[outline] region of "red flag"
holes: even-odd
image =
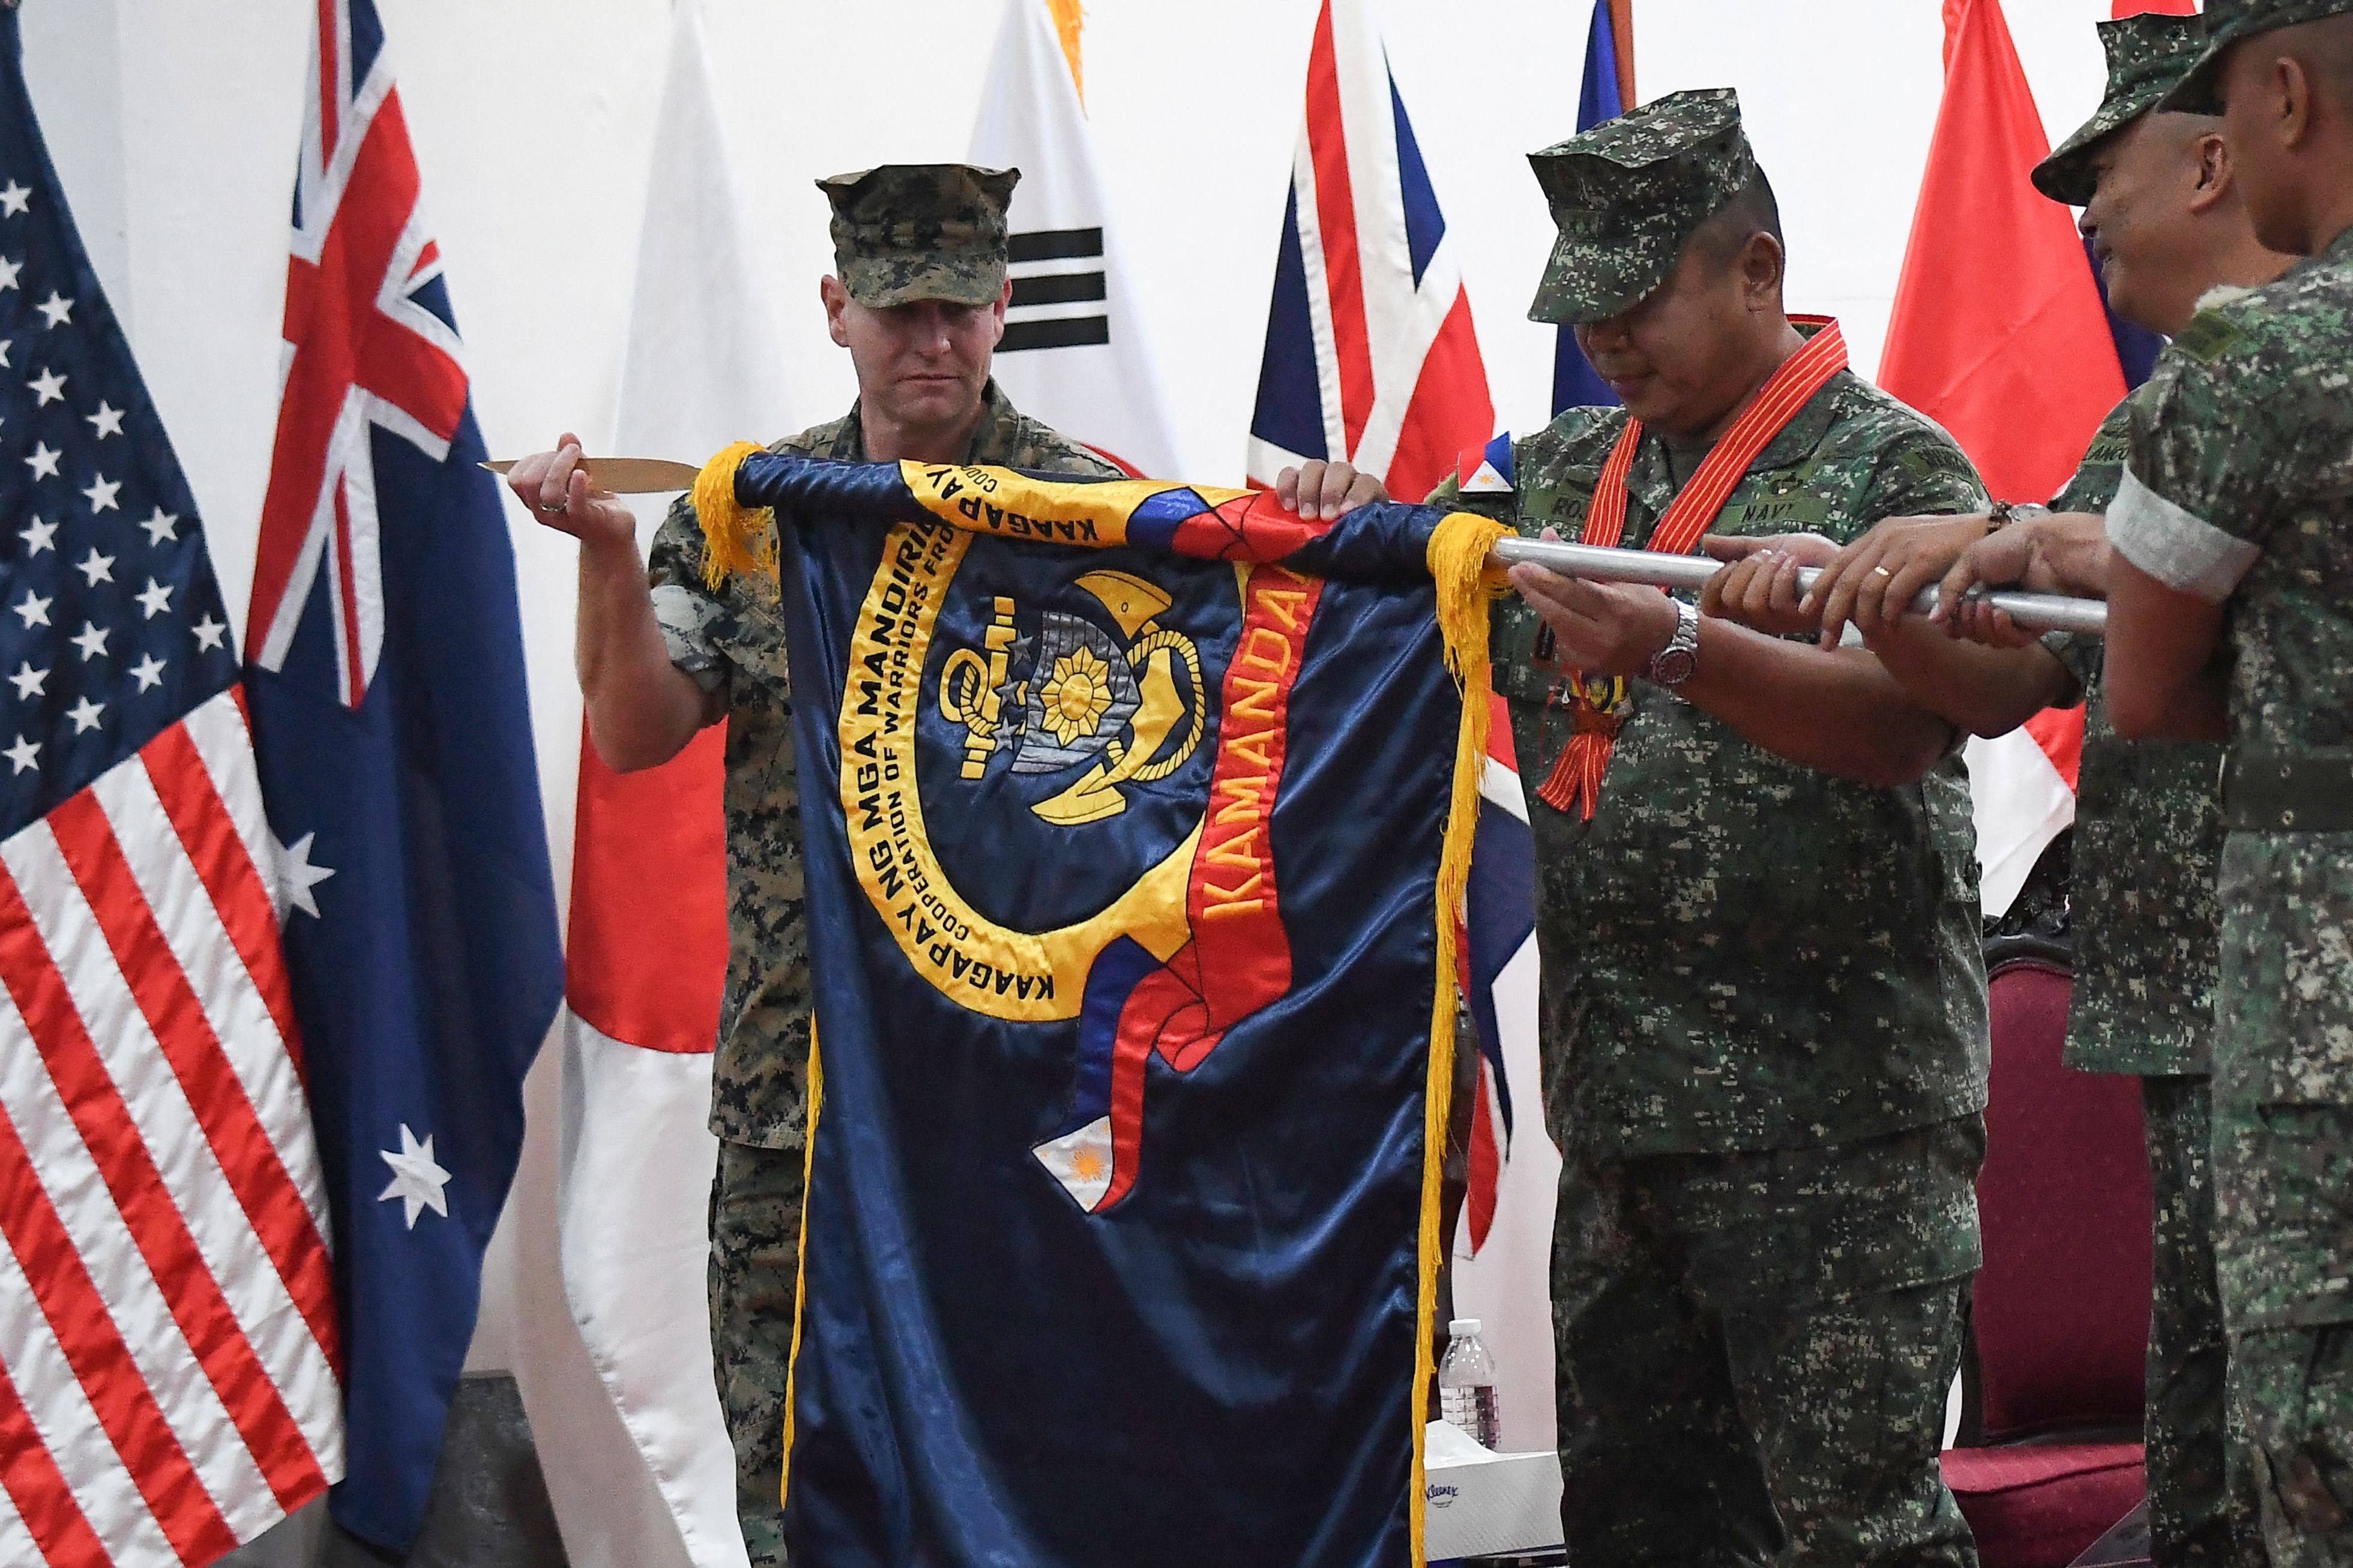
[[[1998,0],[1946,0],[1946,87],[1880,371],[1883,386],[1946,426],[1973,457],[1994,496],[2042,501],[2065,485],[2105,416],[2126,394],[2126,381],[2096,282],[2069,209],[2039,195],[2029,175],[2050,145]],[[2084,720],[2080,709],[2043,713],[2019,733],[1970,747],[1988,911],[2004,910],[2045,846],[2071,822]],[[2175,8],[2183,0],[2119,1],[2117,9]]]
[[[724,727],[716,725],[700,733],[677,758],[657,769],[632,774],[615,773],[584,736],[577,799],[572,910],[567,954],[567,1001],[574,1014],[603,1033],[638,1047],[677,1054],[709,1054],[715,1048],[729,938],[724,897],[724,825],[719,807],[724,782]]]
[[[1947,84],[1879,374],[1883,387],[1945,425],[1972,456],[1994,495],[2018,500],[2045,500],[2067,482],[2100,423],[2127,390],[2094,278],[2069,211],[2035,192],[2029,173],[2051,149],[1998,0],[1945,0]]]
[[[2031,736],[2063,780],[2071,795],[2079,788],[2079,774],[2084,735],[2084,713],[2082,705],[2072,708],[2046,710],[2027,722],[2023,731]]]
[[[702,1289],[709,1256],[703,1222],[718,1148],[706,1125],[728,948],[723,816],[724,725],[704,729],[676,759],[647,773],[616,774],[583,735],[567,953],[564,1163],[558,1224],[564,1286],[589,1356],[629,1442],[644,1458],[685,1556],[713,1568],[747,1562],[733,1514],[732,1453],[715,1394]]]

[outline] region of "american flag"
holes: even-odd
[[[73,227],[28,104],[14,10],[0,16],[0,1563],[66,1565],[206,1563],[263,1531],[341,1476],[343,1447],[324,1193],[311,1131],[275,908],[281,851],[266,826],[223,605],[189,490]]]

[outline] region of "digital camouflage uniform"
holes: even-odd
[[[1973,1179],[1981,1156],[1988,1051],[1973,839],[1966,780],[1949,760],[1917,785],[1878,791],[1770,756],[1673,694],[1638,683],[1591,822],[1529,800],[1537,848],[1547,1126],[1565,1154],[1553,1279],[1567,1541],[1579,1568],[1637,1563],[1974,1563],[1968,1531],[1937,1470],[1944,1407],[1960,1358],[1964,1292],[1978,1257]],[[1654,288],[1694,228],[1753,168],[1731,94],[1679,94],[1535,159],[1564,232],[1535,315],[1574,320]],[[1814,530],[1845,541],[1882,515],[1981,509],[1985,497],[1967,459],[1942,431],[1847,373],[1810,400],[1737,484],[1715,529],[1734,535]],[[1514,494],[1432,497],[1574,539],[1624,414],[1580,408],[1515,445]],[[1493,660],[1525,766],[1543,777],[1569,739],[1570,711],[1551,698],[1562,672],[1538,662],[1538,617],[1516,598],[1496,611]],[[1632,466],[1624,542],[1638,548],[1702,457],[1646,436]],[[1584,250],[1659,226],[1643,268],[1578,268]]]
[[[2220,744],[2126,742],[2109,724],[2100,675],[2104,644],[2085,637],[2062,642],[2057,651],[2082,686],[2087,703],[2072,863],[2071,910],[2076,971],[2064,1062],[2078,1070],[2140,1076],[2154,1202],[2153,1282],[2145,1420],[2152,1559],[2160,1567],[2262,1563],[2251,1475],[2226,1436],[2226,1349],[2213,1248],[2210,1054],[2221,918],[2215,891],[2223,833],[2219,791]],[[2107,140],[2157,109],[2205,48],[2201,20],[2150,13],[2099,25],[2110,75],[2096,113],[2033,172],[2036,186],[2051,199],[2080,207],[2097,194],[2093,162]],[[2053,510],[2105,513],[2124,479],[2132,416],[2156,395],[2147,386],[2112,411]]]
[[[2214,742],[2127,742],[2109,724],[2100,675],[2102,643],[2076,638],[2059,651],[2085,690],[2087,705],[2072,861],[2071,921],[2076,968],[2064,1062],[2078,1070],[2140,1076],[2154,1205],[2153,1279],[2145,1426],[2152,1558],[2162,1568],[2189,1563],[2261,1563],[2250,1474],[2231,1463],[2225,1428],[2227,1354],[2213,1252],[2210,1054],[2221,923],[2215,889],[2223,836],[2218,782],[2222,748]],[[2052,505],[2060,512],[2105,512],[2123,478],[2132,408],[2152,395],[2146,386],[2107,417],[2077,474]]]
[[[889,165],[818,180],[833,208],[828,232],[835,247],[837,276],[855,300],[877,310],[927,300],[981,306],[997,300],[1007,277],[1008,207],[1020,172],[952,164]]]
[[[2232,830],[2224,843],[2219,886],[2222,933],[2213,1051],[2217,1247],[2235,1415],[2246,1426],[2266,1543],[2274,1564],[2353,1563],[2353,833]],[[2171,588],[2226,605],[2231,748],[2237,761],[2265,752],[2353,759],[2353,234],[2268,287],[2206,308],[2168,350],[2132,424],[2129,468],[2108,516],[2109,539],[2123,559]],[[2353,8],[2353,5],[2215,5],[2207,15],[2227,47],[2250,30]]]
[[[811,997],[797,786],[783,620],[774,587],[740,573],[711,589],[702,577],[704,542],[690,500],[681,500],[656,535],[649,566],[656,612],[674,663],[723,699],[727,725],[725,795],[730,948],[709,1125],[722,1142],[711,1207],[710,1308],[716,1382],[737,1458],[739,1517],[754,1565],[783,1562],[780,1498],[785,1387],[793,1337],[803,1195]],[[1005,276],[1003,205],[1016,175],[946,166],[884,169],[820,183],[835,199],[839,273],[860,302],[948,298],[974,304],[996,299]],[[1111,464],[1015,410],[991,382],[965,461],[1082,476],[1117,477]],[[778,452],[862,462],[867,454],[857,405],[846,417],[774,444]]]

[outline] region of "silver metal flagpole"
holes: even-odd
[[[1491,557],[1500,564],[1534,563],[1567,575],[1596,581],[1627,583],[1695,591],[1725,566],[1710,559],[1546,541],[1506,538],[1496,543]],[[2105,602],[2002,590],[1981,596],[2011,615],[2020,626],[2032,630],[2059,630],[2094,637],[2104,636],[2106,608]],[[659,459],[599,458],[585,460],[594,487],[617,494],[670,492],[691,487],[699,471],[693,465]],[[1925,615],[1936,607],[1938,594],[1932,586],[1914,600],[1913,612]],[[482,463],[482,467],[501,475],[514,466],[512,460]],[[1799,584],[1808,586],[1820,574],[1816,568],[1800,572]]]
[[[1505,566],[1525,563],[1584,580],[1646,584],[1669,589],[1697,590],[1726,565],[1710,558],[1578,544],[1563,542],[1507,538],[1495,543],[1491,559]],[[2037,631],[2059,630],[2094,637],[2104,636],[2107,608],[2104,601],[2013,591],[1970,594],[2010,614],[2020,626]],[[1938,603],[1938,590],[1932,585],[1914,599],[1912,612],[1926,615]],[[1810,586],[1821,574],[1810,567],[1798,574],[1800,587]]]

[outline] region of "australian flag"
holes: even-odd
[[[285,386],[261,522],[244,656],[268,816],[289,853],[286,945],[329,1194],[346,1361],[350,1477],[332,1492],[336,1521],[363,1539],[405,1552],[420,1526],[450,1395],[474,1328],[481,1254],[502,1206],[522,1136],[522,1081],[562,994],[561,946],[529,725],[512,550],[474,420],[438,252],[420,215],[418,173],[372,0],[331,0],[317,6],[285,310]]]

